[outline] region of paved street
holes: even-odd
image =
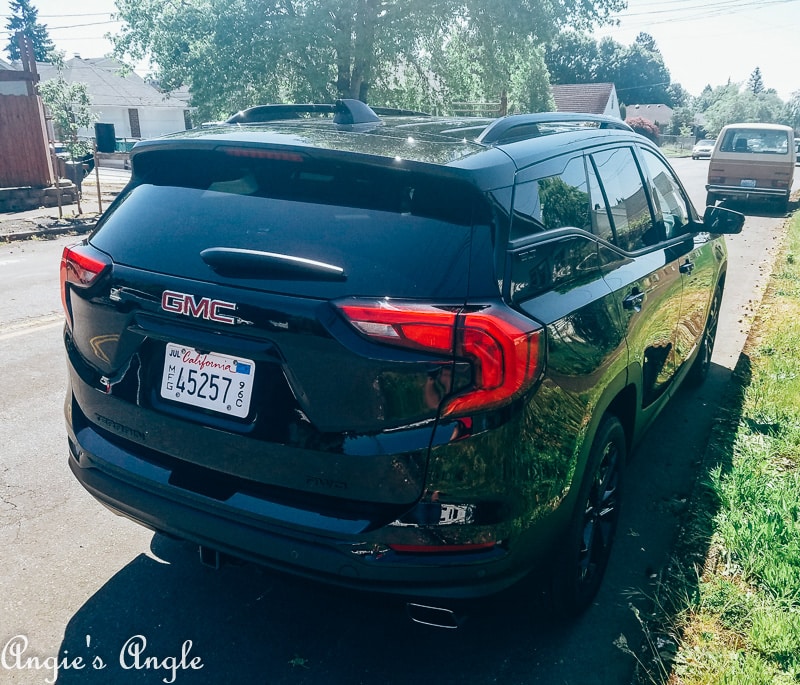
[[[0,683],[54,683],[57,664],[59,685],[94,683],[279,684],[518,684],[615,685],[629,681],[635,663],[614,644],[623,636],[634,647],[643,637],[630,603],[647,609],[646,595],[669,560],[669,550],[687,505],[717,405],[743,344],[781,237],[782,217],[749,215],[742,235],[729,238],[730,268],[714,365],[706,386],[694,392],[683,391],[653,428],[631,464],[619,537],[606,581],[594,606],[576,622],[565,626],[542,625],[526,606],[506,601],[491,603],[455,632],[412,626],[398,605],[284,578],[250,565],[229,565],[216,572],[200,565],[194,548],[152,533],[105,510],[79,486],[69,471],[62,407],[66,372],[61,340],[62,315],[58,282],[59,253],[75,236],[0,244],[0,348],[5,374],[0,386],[0,542],[5,550],[0,565]],[[707,162],[682,159],[674,163],[699,208],[703,203]]]

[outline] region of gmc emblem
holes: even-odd
[[[227,324],[236,324],[237,320],[234,316],[231,316],[224,312],[235,312],[237,307],[235,303],[212,299],[205,297],[197,299],[193,295],[174,291],[164,291],[162,295],[161,308],[165,311]]]

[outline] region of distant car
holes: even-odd
[[[715,140],[709,139],[699,140],[693,147],[692,152],[692,159],[710,158],[715,144]]]

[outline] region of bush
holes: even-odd
[[[624,121],[636,132],[648,138],[658,145],[660,133],[658,127],[653,123],[648,120],[641,117],[637,117],[633,118],[627,119]]]

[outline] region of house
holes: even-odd
[[[19,70],[15,69],[13,66],[1,59],[0,60],[0,95],[27,95],[28,91],[25,80],[15,78],[19,75]],[[9,72],[15,72],[13,75]]]
[[[572,112],[607,115],[621,119],[619,103],[614,83],[591,83],[589,84],[564,84],[551,86],[552,93],[556,104],[557,111],[564,112]]]
[[[154,137],[191,128],[190,108],[183,99],[171,98],[143,80],[139,75],[128,69],[120,62],[111,58],[83,59],[77,56],[65,61],[64,78],[69,82],[86,83],[96,123],[95,130],[81,130],[78,135],[95,138],[95,131],[103,131],[107,136],[112,129],[111,138],[138,139]],[[58,70],[52,65],[38,62],[37,66],[42,81],[58,77]]]
[[[640,117],[651,122],[660,128],[667,127],[671,121],[674,113],[673,109],[663,104],[637,104],[635,105],[628,105],[626,109],[626,118],[635,118]]]

